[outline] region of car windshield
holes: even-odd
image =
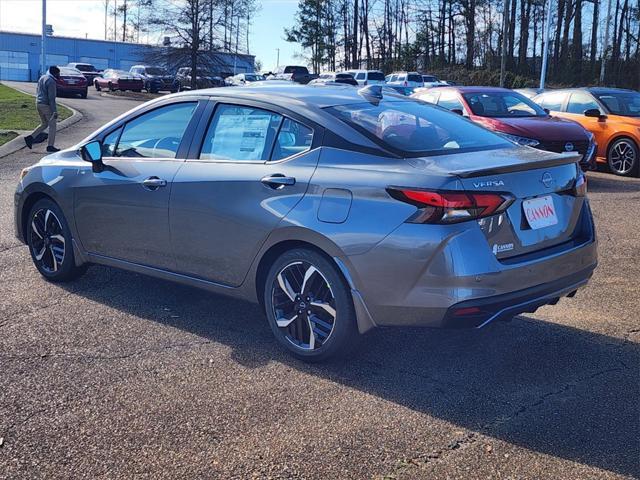
[[[259,81],[264,79],[261,75],[247,74],[246,73],[244,77],[246,81],[251,82]]]
[[[524,96],[515,92],[485,92],[481,93],[470,93],[462,94],[474,114],[479,116],[499,118],[502,117],[542,117],[547,116],[546,112],[538,105]]]
[[[370,103],[366,102],[354,104],[341,105],[327,108],[328,112],[379,143],[405,156],[411,157],[507,147],[513,145],[501,137],[457,115],[440,108],[415,100],[403,100],[397,99]]]
[[[640,117],[640,93],[628,91],[630,92],[618,92],[596,93],[594,94],[607,108],[611,114],[625,116],[636,117]]]
[[[75,69],[76,69],[83,72],[91,72],[95,71],[95,67],[93,65],[83,64],[76,64]]]
[[[147,67],[145,70],[148,75],[166,75],[167,73],[168,72],[164,69],[159,67]]]

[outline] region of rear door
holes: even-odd
[[[197,122],[197,118],[206,105],[205,101],[187,100],[183,98],[148,110],[116,127],[103,137],[103,154],[104,172],[93,172],[90,166],[80,172],[78,184],[74,192],[75,218],[80,240],[85,250],[89,253],[165,269],[175,268],[170,239],[168,217],[169,200],[174,176],[184,161],[190,142],[190,135]]]
[[[172,244],[179,272],[232,286],[241,284],[255,256],[269,234],[283,217],[303,198],[318,161],[322,134],[321,128],[287,112],[281,112],[258,103],[240,102],[216,103],[212,101],[210,107],[212,113],[200,123],[198,135],[203,141],[193,143],[188,159],[178,173],[174,181],[169,213]]]

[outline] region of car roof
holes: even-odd
[[[579,87],[575,88],[556,89],[540,93],[541,96],[544,93],[558,93],[581,92],[588,92],[596,94],[617,93],[635,93],[635,90],[610,87]]]
[[[293,109],[306,108],[310,110],[320,109],[333,106],[367,102],[367,98],[360,93],[361,89],[348,85],[311,85],[283,84],[269,85],[269,81],[264,81],[258,86],[253,86],[202,89],[192,92],[187,92],[178,95],[196,94],[247,100],[256,100]],[[406,97],[392,95],[399,101],[411,101]]]
[[[498,87],[484,86],[447,86],[443,87],[431,87],[435,90],[439,91],[452,90],[457,91],[463,94],[466,93],[492,93],[513,92],[513,90],[505,88]]]

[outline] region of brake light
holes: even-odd
[[[506,193],[453,191],[431,191],[394,187],[390,187],[386,190],[393,198],[416,206],[419,210],[406,221],[413,223],[456,223],[490,216],[504,212],[516,199],[511,195]]]

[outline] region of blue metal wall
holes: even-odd
[[[46,40],[47,65],[63,65],[70,62],[82,62],[94,64],[98,69],[113,68],[128,70],[132,65],[142,63],[146,52],[163,48],[146,45],[107,41],[51,36]],[[36,81],[40,73],[40,45],[41,37],[37,35],[0,31],[0,80]],[[239,55],[236,61],[236,69],[237,73],[246,72],[253,72],[253,56]],[[227,66],[225,73],[233,72],[234,55],[220,53],[219,57]]]

